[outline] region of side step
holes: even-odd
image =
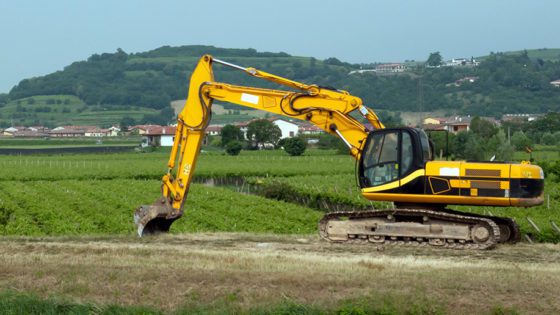
[[[492,249],[500,240],[500,227],[490,219],[481,217],[423,209],[392,209],[388,210],[355,212],[334,212],[326,214],[319,222],[319,229],[321,237],[329,241],[341,243],[350,242],[408,245],[429,245],[439,247],[462,249]]]

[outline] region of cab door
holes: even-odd
[[[407,128],[391,129],[377,130],[370,133],[362,154],[360,165],[360,184],[362,188],[375,187],[379,187],[374,191],[398,192],[401,185],[401,179],[412,173],[415,170],[419,154],[417,146],[414,145],[414,134]]]
[[[361,185],[363,188],[368,187],[375,187],[392,183],[394,188],[398,187],[399,171],[399,154],[400,130],[381,130],[379,131],[374,131],[369,135],[367,143],[362,155],[360,166],[361,180]]]

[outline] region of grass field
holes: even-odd
[[[246,314],[516,314],[554,314],[560,312],[560,263],[560,247],[556,245],[529,245],[503,246],[492,252],[446,251],[427,248],[409,248],[387,247],[374,250],[368,246],[355,245],[345,246],[322,242],[315,236],[295,235],[198,233],[165,236],[146,239],[116,236],[89,237],[5,238],[0,240],[0,287],[6,292],[0,295],[0,304],[23,308],[27,305],[43,305],[44,310],[59,304],[75,307],[77,313],[103,312],[111,307],[119,313]]]

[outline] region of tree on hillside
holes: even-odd
[[[235,141],[241,142],[244,140],[244,136],[242,131],[241,131],[239,127],[233,125],[227,124],[222,128],[221,133],[221,146],[226,147],[230,142]]]
[[[427,61],[426,62],[427,65],[430,66],[436,67],[442,64],[442,57],[439,51],[437,52],[430,53],[430,54]]]
[[[498,128],[491,122],[485,119],[478,117],[474,117],[471,122],[470,126],[470,130],[474,133],[481,137],[483,139],[489,139],[493,136],[498,132]]]
[[[560,112],[548,112],[545,116],[530,123],[528,130],[532,131],[547,132],[551,132],[560,131]]]
[[[9,99],[9,95],[4,93],[0,93],[0,107],[8,103]]]
[[[121,131],[124,132],[128,131],[128,128],[136,124],[136,122],[133,118],[129,116],[126,116],[122,118],[119,124]]]
[[[472,160],[481,161],[488,159],[488,151],[485,145],[485,141],[477,135],[473,133],[468,133],[468,138],[465,147],[464,158],[468,160]]]
[[[266,142],[275,145],[276,145],[279,140],[281,136],[281,132],[280,128],[270,121],[265,119],[259,119],[252,122],[248,124],[247,129],[247,137],[250,142],[253,149],[263,148]]]
[[[456,134],[454,138],[453,145],[452,145],[454,149],[453,149],[452,153],[454,154],[456,158],[463,159],[467,158],[466,157],[466,146],[469,139],[469,132],[465,131],[461,131]]]
[[[495,160],[510,161],[513,159],[514,148],[506,139],[505,132],[500,128],[497,133],[490,138],[487,142],[485,146],[489,155],[495,155]]]
[[[532,142],[529,137],[522,132],[523,131],[518,131],[513,134],[511,138],[511,143],[515,148],[517,150],[524,150],[528,147],[532,146]]]

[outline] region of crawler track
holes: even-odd
[[[355,212],[334,212],[326,214],[319,222],[319,230],[322,238],[332,242],[343,243],[364,243],[421,246],[430,246],[457,249],[491,249],[501,242],[511,242],[518,236],[519,231],[514,221],[503,218],[466,214],[452,210],[408,209],[390,209],[386,210]],[[508,234],[505,239],[501,239],[501,229]]]
[[[466,214],[462,212],[450,209],[443,209],[438,211],[440,211],[451,214],[465,215],[474,217],[490,219],[498,225],[500,229],[500,239],[497,243],[508,243],[513,244],[519,242],[521,239],[521,233],[519,229],[519,225],[511,218],[494,216],[486,215],[482,215],[471,213]]]

